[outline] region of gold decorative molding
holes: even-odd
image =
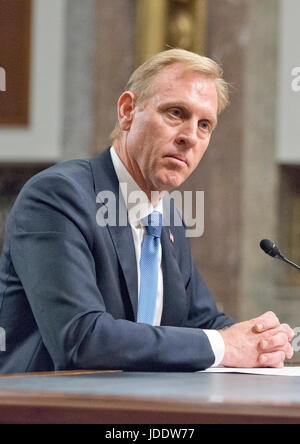
[[[137,66],[155,54],[163,50],[166,38],[166,29],[168,6],[168,0],[137,0]]]
[[[201,54],[205,53],[206,20],[207,16],[207,0],[137,0],[137,65],[141,63],[153,55],[169,47],[183,48]]]

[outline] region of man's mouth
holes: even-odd
[[[179,164],[183,164],[187,166],[188,164],[187,160],[182,156],[178,155],[166,155],[168,156],[164,156],[170,158],[177,162]]]

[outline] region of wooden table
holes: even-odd
[[[300,423],[300,378],[296,377],[247,375],[241,374],[177,373],[103,372],[65,372],[6,376],[0,376],[0,423],[87,423],[110,424],[191,424],[214,423]]]

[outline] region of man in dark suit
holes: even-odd
[[[221,363],[228,366],[281,366],[293,353],[289,343],[293,334],[289,326],[281,324],[275,315],[269,312],[256,319],[234,325],[233,320],[218,311],[211,295],[194,265],[183,223],[178,224],[178,213],[166,193],[182,183],[196,167],[207,149],[211,135],[217,124],[217,115],[227,104],[227,86],[222,79],[219,66],[213,61],[182,50],[171,50],[157,55],[134,73],[118,103],[118,124],[113,135],[113,147],[91,160],[77,160],[59,164],[33,177],[23,188],[9,216],[0,269],[0,327],[5,330],[5,351],[0,352],[0,373],[74,369],[116,369],[146,371],[196,371]],[[137,193],[145,197],[143,202],[133,198]],[[149,215],[160,222],[152,225]]]

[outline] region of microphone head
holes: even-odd
[[[263,251],[267,254],[271,256],[271,257],[280,258],[282,257],[279,249],[273,241],[266,239],[265,239],[260,242],[260,246]]]

